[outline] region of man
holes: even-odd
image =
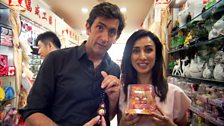
[[[38,36],[36,40],[35,39],[36,44],[39,48],[38,53],[43,59],[51,52],[61,48],[61,44],[59,39],[56,34],[50,31],[48,31],[43,33],[39,35]]]
[[[26,122],[27,125],[37,126],[53,126],[57,125],[64,126],[93,126],[95,123],[110,126],[110,120],[113,118],[117,111],[119,95],[119,92],[121,84],[119,80],[120,72],[119,66],[111,60],[107,52],[111,46],[119,37],[124,27],[124,19],[119,7],[106,1],[95,6],[90,13],[89,17],[86,24],[86,30],[89,37],[81,46],[63,49],[50,53],[45,59],[42,65],[28,97],[27,105],[21,113]]]

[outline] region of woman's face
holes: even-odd
[[[156,55],[156,48],[154,42],[147,36],[146,36],[137,40],[134,45],[132,50],[131,57],[132,66],[134,67],[138,74],[147,74],[151,73],[151,71],[155,63]]]

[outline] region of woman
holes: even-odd
[[[138,30],[130,36],[126,44],[122,59],[121,68],[122,74],[121,78],[123,83],[123,88],[121,91],[119,105],[120,112],[118,116],[119,124],[121,126],[129,126],[133,125],[138,126],[174,126],[179,125],[177,126],[182,126],[186,125],[187,121],[187,111],[189,107],[191,102],[189,98],[185,94],[182,89],[172,84],[168,84],[166,80],[163,75],[163,67],[164,63],[162,55],[162,45],[159,39],[154,34],[149,31],[143,30]],[[155,101],[158,110],[149,115],[135,115],[129,114],[125,112],[127,103],[127,89],[129,84],[148,84],[154,86],[155,97]]]

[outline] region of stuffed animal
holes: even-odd
[[[224,35],[224,16],[216,22],[213,26],[212,29],[209,33],[209,39],[215,38],[221,35]]]

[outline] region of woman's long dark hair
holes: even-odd
[[[156,95],[159,97],[160,97],[160,101],[164,101],[166,98],[166,97],[168,90],[168,85],[166,80],[163,75],[163,65],[164,63],[162,53],[162,45],[158,37],[151,32],[146,30],[145,30],[142,29],[135,32],[131,35],[127,41],[123,54],[123,56],[121,64],[121,70],[122,72],[121,79],[124,85],[124,91],[126,95],[126,96],[125,100],[127,97],[127,89],[129,84],[137,84],[137,72],[133,67],[131,61],[131,56],[133,47],[136,41],[141,38],[148,36],[154,43],[156,47],[156,58],[154,67],[152,69],[152,76],[151,74],[152,82],[153,87],[154,85]]]

